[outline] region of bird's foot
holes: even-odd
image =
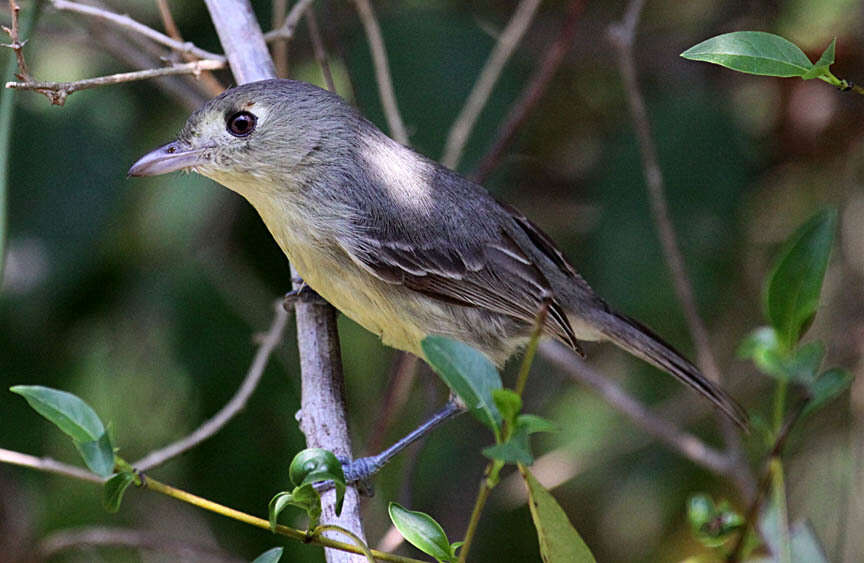
[[[287,310],[291,310],[297,302],[320,304],[328,304],[326,301],[300,278],[295,278],[291,281],[298,286],[284,295],[283,302],[283,307]]]

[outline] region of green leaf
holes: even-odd
[[[777,333],[779,342],[787,350],[791,350],[810,325],[817,311],[821,289],[833,242],[837,218],[836,209],[827,209],[811,218],[788,239],[768,279],[765,292],[766,315]]]
[[[820,341],[813,341],[797,348],[793,356],[786,364],[786,371],[790,379],[794,380],[803,384],[808,385],[812,383],[816,380],[819,368],[825,355],[825,345]]]
[[[266,551],[254,559],[251,563],[278,563],[280,560],[284,552],[284,547],[276,547]]]
[[[843,369],[835,368],[826,371],[820,376],[809,386],[810,400],[805,407],[801,416],[806,416],[820,409],[831,400],[839,395],[849,388],[854,379],[854,375]]]
[[[465,404],[476,418],[496,433],[500,433],[502,417],[494,403],[492,396],[493,390],[502,388],[501,378],[495,367],[482,353],[463,343],[439,336],[428,336],[421,342],[425,358],[429,364],[448,386]]]
[[[832,65],[835,61],[835,54],[836,38],[834,38],[811,69],[802,76],[802,79],[807,80],[819,77],[828,74],[830,65]]]
[[[752,31],[739,31],[713,37],[698,44],[681,53],[682,58],[712,63],[740,72],[765,76],[788,77],[802,77],[813,68],[813,64],[798,46],[783,38],[771,33]]]
[[[390,502],[388,508],[391,521],[403,537],[410,543],[425,553],[433,557],[438,561],[450,562],[456,560],[455,549],[450,543],[442,527],[430,516],[422,512],[409,510],[394,502]]]
[[[744,518],[730,507],[728,503],[724,501],[715,506],[712,498],[708,495],[699,493],[690,497],[688,504],[688,516],[694,535],[700,542],[709,547],[717,547],[727,542],[744,524]]]
[[[113,447],[112,447],[108,433],[106,432],[97,440],[82,442],[75,440],[73,442],[77,450],[90,470],[100,476],[107,477],[113,473],[115,463]]]
[[[275,531],[277,524],[279,514],[288,506],[294,506],[303,509],[307,514],[309,521],[307,525],[308,529],[313,529],[318,525],[322,511],[321,506],[321,497],[312,484],[306,484],[295,488],[290,492],[284,491],[276,494],[269,503],[268,508],[268,515],[271,531]]]
[[[509,389],[503,388],[492,390],[492,395],[493,401],[504,421],[511,425],[515,425],[516,418],[522,407],[522,398],[514,391]]]
[[[527,469],[520,467],[520,471],[529,493],[529,506],[531,514],[537,532],[542,559],[546,562],[563,562],[572,563],[595,562],[594,556],[577,531],[570,522],[566,514],[554,498],[536,479]]]
[[[786,377],[783,362],[783,353],[775,330],[771,327],[758,327],[748,335],[739,346],[736,354],[743,359],[751,359],[758,369],[764,373],[777,377]]]
[[[135,479],[134,474],[125,471],[115,474],[106,481],[103,488],[103,505],[110,513],[116,513],[119,509],[125,492]]]
[[[335,511],[337,516],[341,514],[347,484],[341,463],[332,452],[319,448],[308,448],[298,453],[291,462],[289,469],[289,476],[293,484],[298,487],[308,484],[312,484],[332,480],[336,491],[336,502]]]
[[[531,452],[527,434],[523,430],[515,433],[506,441],[483,449],[482,454],[491,459],[501,461],[507,463],[520,463],[524,465],[529,465],[533,464],[534,459]]]
[[[539,416],[531,414],[520,414],[516,420],[516,427],[530,436],[530,434],[545,432],[549,433],[558,431],[559,429],[558,425],[549,420]]]
[[[95,411],[81,399],[71,393],[41,386],[34,386],[18,385],[10,388],[11,391],[23,396],[32,408],[78,442],[88,442],[100,440],[105,433],[105,428]]]

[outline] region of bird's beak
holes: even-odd
[[[203,156],[208,147],[191,149],[176,140],[146,154],[136,161],[128,171],[128,176],[155,176],[196,167],[205,163]]]

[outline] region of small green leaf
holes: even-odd
[[[740,72],[765,76],[788,77],[802,77],[813,68],[813,64],[798,46],[783,38],[771,33],[752,31],[738,31],[713,37],[686,50],[680,55],[686,59],[713,63]]]
[[[778,340],[776,331],[771,327],[758,327],[746,337],[739,346],[736,354],[743,359],[751,359],[758,369],[764,373],[777,377],[785,377],[783,362],[783,353]]]
[[[135,479],[134,473],[126,472],[121,472],[115,474],[105,482],[103,490],[103,504],[107,511],[115,514],[119,509],[125,492]]]
[[[465,404],[475,417],[497,434],[500,432],[502,418],[492,398],[492,391],[502,388],[500,375],[492,363],[482,353],[463,343],[439,336],[428,336],[421,342],[425,358],[433,369]]]
[[[810,400],[805,407],[801,416],[806,416],[820,409],[831,400],[845,391],[851,384],[854,379],[854,375],[843,369],[835,368],[826,371],[820,376],[809,386]]]
[[[813,341],[797,348],[793,356],[786,364],[786,370],[789,378],[806,385],[811,383],[816,380],[819,368],[825,355],[825,345],[820,341]]]
[[[550,433],[557,432],[559,429],[558,425],[549,420],[539,416],[531,414],[520,414],[516,420],[516,427],[527,434],[542,433],[540,432]]]
[[[297,507],[306,511],[309,520],[308,525],[308,529],[313,529],[318,525],[322,511],[320,495],[314,488],[313,484],[305,484],[294,489],[290,492],[284,491],[276,494],[269,503],[268,508],[268,515],[271,531],[275,531],[277,524],[279,515],[288,505]]]
[[[442,527],[430,516],[422,512],[409,510],[394,502],[390,502],[388,508],[391,521],[403,537],[410,543],[425,553],[440,561],[448,562],[456,559],[454,551]]]
[[[347,484],[341,463],[332,452],[319,448],[308,448],[298,453],[291,462],[289,469],[289,477],[294,485],[299,487],[306,484],[313,484],[326,481],[333,481],[336,492],[336,504],[335,509],[337,516],[341,514]]]
[[[529,494],[529,507],[539,540],[541,556],[545,562],[592,563],[596,561],[590,550],[575,528],[571,524],[566,514],[551,494],[546,490],[527,469],[519,467]]]
[[[534,459],[528,446],[522,440],[514,440],[516,434],[509,441],[490,446],[482,450],[483,455],[490,459],[514,464],[519,463],[525,465],[529,465],[533,464]]]
[[[788,350],[792,349],[810,325],[817,311],[821,289],[833,242],[837,218],[836,209],[827,209],[811,218],[788,239],[768,279],[765,292],[766,315],[777,333],[779,342]]]
[[[251,563],[278,563],[280,560],[284,552],[284,547],[276,547],[266,551],[254,559]]]
[[[99,440],[105,433],[105,428],[95,411],[81,399],[71,393],[41,386],[18,385],[10,388],[11,391],[23,396],[34,410],[54,424],[73,439],[80,442],[89,442]]]
[[[697,494],[690,497],[688,504],[688,516],[694,535],[700,542],[709,547],[718,547],[727,542],[744,523],[743,517],[732,509],[728,503],[724,501],[715,506],[712,498],[705,494]]]
[[[819,59],[809,71],[802,75],[802,79],[807,80],[819,77],[828,73],[830,65],[832,65],[835,61],[835,54],[836,38],[834,38],[829,45],[821,55]]]
[[[504,421],[511,425],[515,425],[515,420],[522,407],[522,399],[517,393],[509,389],[504,388],[492,390],[492,395],[493,401],[500,413]]]
[[[110,476],[113,472],[115,463],[113,450],[108,433],[106,432],[97,440],[82,442],[75,440],[73,443],[89,469],[98,475],[104,477]]]

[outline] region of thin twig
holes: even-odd
[[[71,82],[6,82],[5,88],[24,90],[34,90],[47,96],[53,104],[62,106],[69,95],[77,91],[99,87],[166,76],[188,74],[197,75],[203,70],[213,70],[225,67],[225,60],[201,60],[193,62],[177,64],[164,68],[121,73]]]
[[[664,181],[657,154],[643,97],[639,88],[633,53],[633,43],[644,0],[632,0],[622,22],[610,27],[609,38],[619,54],[617,58],[641,151],[642,162],[653,216],[663,250],[665,260],[671,272],[676,293],[682,308],[696,347],[699,364],[706,376],[715,383],[720,381],[720,373],[710,347],[706,329],[699,315],[692,289],[670,216],[666,199]]]
[[[498,127],[495,140],[490,148],[480,161],[472,175],[472,179],[482,184],[499,162],[504,152],[514,138],[517,131],[544,96],[549,84],[572,46],[584,4],[583,0],[572,0],[564,23],[558,35],[546,51],[541,62],[517,100],[511,107],[505,119]]]
[[[314,10],[309,10],[306,19],[312,43],[315,58],[320,67],[326,85],[328,90],[335,93],[336,89],[321,35]]]
[[[266,42],[270,42],[278,40],[289,40],[293,38],[296,28],[307,9],[309,8],[314,0],[299,0],[291,9],[280,27],[264,34],[264,38]]]
[[[163,534],[147,531],[122,528],[86,527],[56,531],[38,543],[37,550],[41,557],[47,559],[61,552],[79,548],[97,546],[128,547],[173,554],[180,559],[198,559],[210,561],[238,562],[244,561],[214,546],[208,546],[191,543],[186,539],[168,537]]]
[[[11,43],[7,46],[14,51],[16,58],[19,72],[15,75],[21,80],[28,81],[30,78],[29,70],[23,54],[23,47],[26,42],[22,43],[19,37],[19,21],[20,7],[15,0],[9,0],[9,5],[11,16],[11,22],[10,27],[3,26],[3,30],[9,35]]]
[[[146,471],[167,461],[187,451],[215,434],[245,407],[248,400],[260,381],[272,353],[281,341],[287,321],[288,314],[283,307],[281,298],[274,306],[274,317],[270,327],[261,340],[260,346],[242,383],[231,399],[212,417],[187,436],[165,447],[150,453],[132,464],[139,471]]]
[[[521,0],[509,22],[500,35],[465,104],[450,130],[445,146],[441,163],[452,169],[458,165],[471,132],[494,87],[505,65],[532,21],[541,0]]]
[[[725,475],[730,469],[730,462],[727,456],[711,447],[695,436],[680,429],[670,422],[656,415],[624,391],[612,380],[601,375],[579,358],[553,343],[543,343],[545,357],[561,368],[575,381],[586,384],[595,390],[614,408],[634,421],[637,426],[695,463],[721,475]]]
[[[369,0],[353,0],[362,24],[366,33],[371,52],[375,75],[381,101],[391,137],[403,145],[409,145],[409,137],[397,105],[386,51],[378,22],[371,6]]]
[[[156,0],[164,28],[170,37],[179,43],[184,43],[182,36],[171,13],[167,0]],[[209,72],[203,72],[198,78],[206,91],[212,96],[218,95],[224,90],[224,86]],[[182,56],[188,63],[193,61],[197,58],[189,53],[183,53]]]
[[[156,42],[166,46],[182,54],[191,54],[201,59],[224,60],[224,56],[201,49],[190,42],[179,42],[170,37],[134,20],[128,16],[114,13],[104,9],[67,0],[52,0],[52,4],[55,9],[72,12],[107,21],[133,32],[143,35]]]
[[[280,38],[272,41],[270,47],[278,77],[283,78],[288,76],[288,41]],[[274,0],[272,3],[271,18],[274,29],[280,29],[285,23],[288,10],[288,0]]]
[[[87,481],[98,483],[104,482],[103,478],[93,473],[79,467],[60,462],[50,458],[44,457],[38,457],[6,449],[0,448],[0,463],[5,463],[38,470],[43,472],[52,473]]]

